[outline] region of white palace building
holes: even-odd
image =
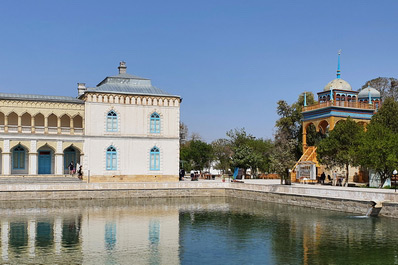
[[[85,177],[90,176],[90,181],[97,182],[122,181],[178,181],[179,159],[179,142],[180,96],[172,95],[151,85],[151,80],[127,74],[125,62],[120,62],[118,75],[107,77],[95,87],[86,87],[84,83],[78,83],[78,97],[53,96],[0,93],[0,175],[19,175],[23,176],[38,175],[63,175],[68,173],[67,168],[71,161],[82,165]]]

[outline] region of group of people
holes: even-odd
[[[327,177],[328,181],[333,184],[332,185],[332,186],[336,186],[341,185],[342,187],[343,183],[343,178],[338,177],[337,175],[337,171],[333,171],[333,180],[329,174]],[[320,177],[320,183],[323,184],[325,183],[326,175],[323,171]]]
[[[78,162],[76,165],[76,168],[75,166],[73,161],[72,160],[68,166],[69,173],[70,175],[74,175],[76,173],[76,169],[77,169],[78,178],[82,180],[83,178],[83,173],[82,164],[81,166]]]

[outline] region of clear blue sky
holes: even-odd
[[[198,133],[207,141],[225,137],[225,132],[234,128],[245,127],[247,131],[257,137],[272,138],[276,119],[276,102],[281,98],[293,103],[302,91],[318,92],[335,77],[338,49],[342,49],[341,63],[342,77],[356,90],[368,80],[379,76],[398,77],[398,1],[230,1],[149,1],[72,1],[13,1],[1,1],[0,30],[0,92],[77,96],[77,82],[84,82],[89,86],[94,86],[107,76],[116,74],[118,63],[122,60],[127,61],[127,72],[152,79],[154,85],[170,93],[182,95],[181,120],[188,125],[189,131]]]

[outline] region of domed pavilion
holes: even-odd
[[[316,146],[307,146],[307,135],[308,127],[312,125],[316,128],[316,131],[324,134],[333,129],[337,123],[350,117],[359,124],[366,126],[370,121],[373,115],[379,107],[381,102],[380,92],[373,88],[369,87],[365,88],[359,92],[353,90],[350,84],[341,78],[340,63],[340,51],[338,57],[337,78],[329,82],[323,89],[323,91],[317,93],[318,97],[318,103],[307,107],[306,100],[306,93],[304,93],[304,100],[303,117],[302,121],[303,125],[302,139],[303,145],[303,155],[294,167],[291,176],[293,181],[298,181],[304,179],[311,181],[316,181],[316,177],[321,174],[320,169],[321,166],[316,159]]]

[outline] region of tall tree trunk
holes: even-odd
[[[348,182],[349,174],[349,164],[346,164],[346,181],[345,186],[349,187],[348,186]]]

